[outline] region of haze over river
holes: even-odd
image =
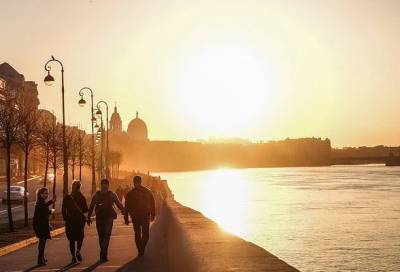
[[[218,223],[223,228],[266,249],[288,263],[303,271],[400,271],[400,167],[386,167],[382,165],[351,166],[247,169],[224,169],[205,171],[170,173],[156,173],[168,181],[177,201],[201,212]]]

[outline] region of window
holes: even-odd
[[[4,79],[0,78],[0,90],[4,90],[5,88],[5,83],[6,83]]]

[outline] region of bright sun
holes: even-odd
[[[271,78],[271,70],[265,57],[257,50],[248,46],[220,44],[213,44],[186,55],[180,64],[177,75],[178,104],[183,115],[202,130],[207,136],[238,136],[247,137],[251,134],[251,130],[258,126],[262,126],[271,114],[276,94],[275,87]]]

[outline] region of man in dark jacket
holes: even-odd
[[[104,262],[108,261],[107,254],[108,256],[108,248],[111,235],[112,234],[113,220],[117,218],[117,214],[114,208],[114,204],[120,209],[122,214],[124,214],[124,208],[122,204],[115,193],[109,190],[109,182],[106,178],[101,181],[101,190],[96,192],[92,199],[91,203],[89,208],[87,222],[89,226],[91,223],[91,216],[94,208],[96,215],[96,226],[99,238],[100,254],[100,261]]]
[[[152,192],[148,189],[141,185],[142,180],[140,176],[135,176],[133,180],[134,184],[134,188],[126,194],[125,207],[125,223],[129,225],[128,214],[131,216],[135,234],[135,240],[139,255],[139,256],[143,256],[145,249],[147,243],[149,239],[149,228],[150,222],[154,221],[155,217],[155,201]]]

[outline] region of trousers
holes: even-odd
[[[135,236],[135,242],[139,253],[143,254],[146,246],[148,242],[149,238],[149,237],[150,215],[146,214],[147,215],[138,215],[132,216],[132,220]]]
[[[113,219],[112,217],[102,218],[96,217],[96,225],[97,231],[99,238],[100,254],[100,258],[103,259],[107,259],[109,243],[112,232],[113,224]]]

